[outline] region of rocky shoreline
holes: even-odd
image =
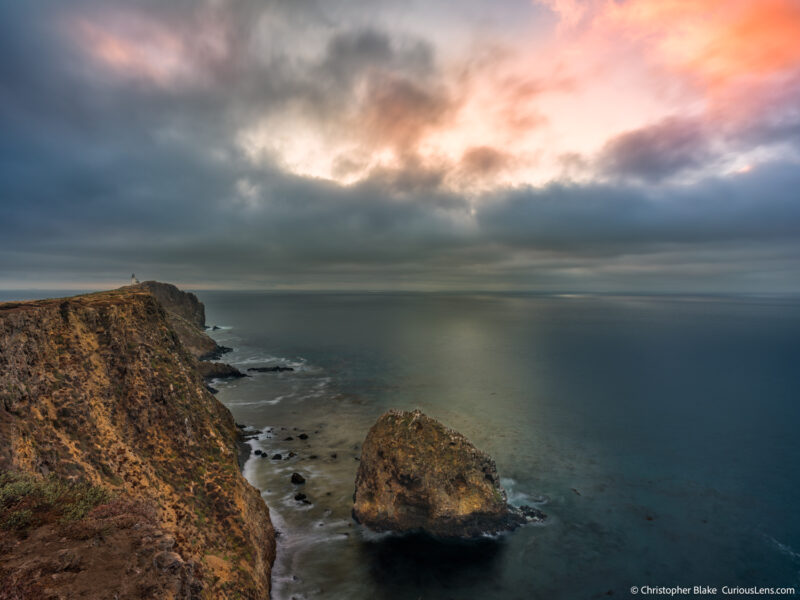
[[[168,284],[148,282],[115,291],[63,299],[0,304],[0,437],[11,442],[0,446],[0,486],[40,485],[78,486],[94,500],[70,496],[59,505],[80,502],[82,507],[67,526],[62,508],[35,504],[24,494],[4,505],[0,524],[16,541],[0,543],[1,576],[19,598],[60,598],[69,595],[194,598],[266,598],[269,594],[277,541],[268,510],[258,491],[245,481],[241,471],[252,457],[274,461],[337,461],[337,454],[298,456],[300,449],[268,454],[250,442],[266,433],[234,422],[230,413],[207,391],[211,380],[252,377],[249,373],[284,373],[294,368],[281,365],[247,368],[248,373],[215,359],[230,351],[207,336],[204,308],[197,298]],[[434,540],[475,539],[546,519],[537,508],[509,506],[493,461],[461,435],[419,412],[390,411],[376,422],[352,459],[358,462],[352,513],[353,521],[374,530],[428,536]],[[312,505],[304,468],[285,476],[297,507]],[[308,450],[310,432],[281,428],[265,432],[285,444],[299,442]],[[55,559],[49,548],[58,537]],[[117,548],[104,548],[112,538]],[[107,577],[116,570],[125,576]]]
[[[353,515],[355,521],[377,531],[422,532],[444,538],[472,538],[514,529],[524,524],[543,521],[546,517],[540,510],[529,506],[515,507],[508,505],[506,493],[500,485],[494,461],[476,448],[463,436],[420,412],[389,411],[373,426],[364,442],[355,484]],[[247,368],[247,374],[228,364],[214,361],[232,349],[216,343],[203,332],[201,336],[211,340],[203,344],[203,348],[214,347],[202,353],[195,351],[199,370],[211,392],[216,392],[209,384],[212,380],[251,377],[250,373],[279,373],[295,371],[291,366],[279,365]],[[156,295],[174,319],[191,323],[198,329],[207,329],[204,308],[193,294],[185,294],[168,284],[147,282],[141,285]],[[260,435],[245,425],[237,424],[238,463],[241,470],[253,452],[249,440]],[[254,455],[275,460],[286,460],[294,457],[295,453],[267,455],[256,449]],[[308,440],[308,434],[300,432],[297,439]],[[298,501],[309,502],[303,493]],[[197,332],[193,332],[190,342],[194,342]],[[294,436],[288,435],[284,441],[292,441]]]

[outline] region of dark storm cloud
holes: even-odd
[[[754,271],[768,273],[762,285],[772,290],[781,270],[796,274],[800,220],[796,197],[800,178],[796,164],[777,163],[740,176],[707,179],[691,187],[664,184],[644,188],[631,181],[605,185],[555,183],[468,195],[449,190],[443,184],[453,167],[419,160],[414,148],[426,128],[451,118],[460,99],[438,79],[437,58],[433,43],[387,32],[368,22],[337,31],[316,2],[239,2],[220,12],[195,2],[78,2],[2,3],[0,15],[0,282],[88,280],[114,282],[132,271],[146,277],[234,286],[297,285],[327,287],[407,285],[469,287],[637,287],[657,290],[659,277],[698,288],[714,274],[725,273],[723,288],[746,288]],[[390,144],[403,158],[400,168],[375,168],[365,180],[349,186],[289,174],[269,160],[255,163],[243,155],[234,135],[255,117],[266,116],[291,105],[319,124],[358,105],[357,122],[368,145]],[[111,8],[121,8],[146,20],[118,26],[168,30],[184,53],[173,78],[152,80],[147,73],[118,73],[91,62],[69,35],[76,15],[92,15],[115,26]],[[703,130],[693,122],[673,120],[615,139],[603,155],[613,173],[635,180],[664,181],[672,173],[695,167],[706,153]],[[467,151],[456,168],[486,174],[499,173],[514,159],[501,148],[479,146]],[[288,52],[304,42],[302,26],[319,45],[314,52]],[[211,22],[220,48],[200,35]],[[359,169],[359,158],[341,158],[341,169]],[[752,136],[778,135],[753,126]],[[265,16],[278,25],[263,29]]]
[[[656,182],[687,169],[696,168],[705,164],[710,155],[710,150],[705,125],[699,120],[677,118],[673,117],[643,128],[622,134],[610,140],[602,151],[599,162],[604,171],[612,174],[652,182]]]
[[[793,148],[800,155],[800,116],[797,111],[797,99],[800,95],[800,71],[784,80],[759,89],[753,94],[759,101],[759,108],[743,117],[737,107],[721,107],[719,113],[691,118],[671,117],[635,130],[622,133],[607,142],[595,162],[605,174],[650,183],[655,183],[712,165],[724,154],[785,145]]]
[[[396,41],[384,32],[373,29],[360,30],[337,33],[328,43],[324,57],[314,71],[315,77],[328,80],[344,90],[349,89],[356,79],[364,73],[377,68],[383,69],[400,70],[417,77],[424,77],[432,73],[435,66],[432,47],[420,40],[410,40]]]
[[[529,188],[511,192],[479,214],[482,229],[488,237],[499,237],[516,246],[594,252],[603,251],[640,252],[665,243],[685,244],[730,241],[792,239],[800,233],[800,206],[793,191],[800,183],[800,171],[794,163],[768,165],[752,173],[720,178],[710,178],[691,186],[673,185],[660,188],[608,184],[582,185],[553,184],[543,188]]]
[[[800,215],[792,191],[800,185],[800,176],[794,165],[779,165],[730,180],[710,180],[693,190],[665,189],[654,195],[636,187],[554,185],[503,192],[482,200],[473,219],[466,201],[454,194],[429,190],[401,197],[386,194],[385,183],[379,180],[344,188],[335,184],[288,176],[279,172],[219,173],[189,178],[201,165],[186,165],[176,194],[186,199],[179,205],[156,196],[143,204],[121,184],[114,207],[128,207],[120,216],[110,210],[84,222],[85,209],[71,219],[66,211],[49,215],[37,213],[39,223],[29,225],[3,253],[5,273],[18,274],[34,265],[40,270],[83,265],[82,276],[135,270],[184,281],[204,281],[213,272],[214,281],[242,285],[298,284],[391,286],[407,280],[458,286],[601,286],[615,280],[620,288],[641,286],[657,290],[659,277],[707,288],[720,273],[741,286],[747,277],[761,272],[771,286],[770,272],[785,274],[797,258]],[[219,177],[251,177],[259,192],[250,204],[242,204],[219,183]],[[46,239],[30,234],[48,229]],[[153,187],[169,186],[166,176]]]

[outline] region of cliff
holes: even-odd
[[[257,490],[246,482],[237,468],[236,428],[230,413],[205,389],[194,358],[181,343],[167,312],[145,286],[131,286],[120,290],[62,299],[0,304],[0,582],[0,598],[267,598],[276,544],[268,510]],[[201,306],[192,310],[194,328],[204,320]]]
[[[153,295],[167,312],[180,317],[196,328],[201,330],[205,328],[205,308],[195,294],[183,291],[171,284],[151,280],[138,284]]]
[[[155,281],[146,281],[133,287],[144,289],[153,295],[159,302],[166,312],[167,319],[170,325],[179,337],[184,347],[196,358],[202,360],[206,358],[217,357],[227,350],[217,345],[215,341],[204,332],[205,326],[205,307],[194,294],[182,291],[174,285]]]

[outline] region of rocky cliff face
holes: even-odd
[[[151,293],[168,313],[172,313],[181,317],[195,327],[201,330],[205,328],[205,308],[195,294],[183,291],[171,284],[154,281],[146,281],[138,284]]]
[[[205,333],[205,307],[194,294],[183,291],[173,285],[155,281],[146,281],[133,287],[139,287],[151,293],[159,302],[166,312],[167,319],[171,327],[178,335],[184,347],[196,358],[200,359],[221,354],[220,349],[216,342]]]
[[[495,463],[488,455],[474,447],[464,436],[418,411],[409,412],[392,410],[380,417],[370,430],[362,447],[361,461],[357,473],[353,515],[357,521],[375,530],[404,532],[418,530],[445,537],[472,537],[514,528],[532,519],[507,504],[506,494],[500,485]]]
[[[268,598],[271,565],[275,554],[275,539],[267,508],[257,491],[244,480],[237,467],[236,428],[230,413],[206,391],[194,360],[183,346],[160,303],[143,288],[134,286],[120,290],[65,299],[0,304],[0,521],[0,595],[14,593],[23,598]],[[68,503],[47,504],[43,499],[53,498],[46,485],[67,491]],[[201,313],[194,309],[195,323],[200,322]],[[13,478],[28,477],[23,484]]]

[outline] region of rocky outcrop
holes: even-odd
[[[167,312],[180,317],[195,327],[201,330],[205,328],[205,308],[195,294],[183,291],[171,284],[154,281],[147,281],[138,284],[151,293]]]
[[[364,442],[356,482],[353,513],[355,520],[374,530],[404,532],[421,530],[441,537],[475,537],[483,534],[513,529],[529,520],[523,513],[508,506],[506,494],[501,486],[494,461],[486,454],[476,448],[462,435],[418,411],[409,412],[392,410],[380,417],[370,430]]]
[[[215,361],[222,357],[224,354],[232,351],[232,348],[220,345],[215,344],[214,348],[204,353],[199,355],[199,360],[204,361]]]
[[[131,287],[145,290],[153,295],[165,310],[170,325],[177,335],[185,348],[198,360],[216,359],[228,349],[217,345],[215,341],[205,333],[205,307],[194,294],[182,291],[174,285],[155,281],[146,281]]]
[[[171,313],[167,313],[167,318],[172,329],[178,336],[182,344],[189,352],[193,356],[199,360],[205,360],[209,358],[217,358],[217,343],[205,333],[180,317]]]
[[[225,363],[200,361],[198,367],[200,374],[206,379],[239,378],[248,376],[237,369],[237,368]]]
[[[269,597],[271,567],[275,554],[275,537],[268,511],[258,491],[247,483],[237,467],[236,428],[230,412],[205,390],[197,364],[181,342],[164,309],[144,287],[132,286],[119,290],[64,299],[0,304],[0,472],[24,474],[46,481],[78,482],[109,492],[116,507],[101,503],[85,515],[83,510],[68,515],[72,520],[39,518],[26,499],[2,509],[17,511],[0,517],[0,581],[18,581],[21,598],[75,597],[252,599]],[[43,547],[75,554],[62,571],[58,562],[37,567],[29,560]],[[38,588],[26,596],[24,587],[33,580]],[[132,506],[149,506],[147,516]],[[62,589],[73,589],[76,595],[62,594]]]

